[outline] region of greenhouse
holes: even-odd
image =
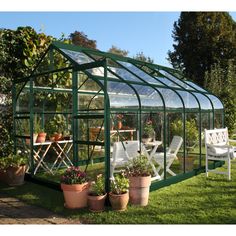
[[[158,65],[95,50],[53,41],[30,76],[26,78],[15,79],[13,89],[13,99],[15,151],[21,150],[29,153],[29,177],[47,183],[51,182],[59,184],[61,171],[71,165],[79,166],[92,176],[102,173],[105,177],[107,191],[109,191],[109,180],[112,175],[115,145],[119,142],[126,152],[126,144],[130,142],[143,144],[149,154],[153,172],[152,190],[168,183],[178,181],[194,174],[204,168],[205,151],[203,134],[205,129],[224,127],[224,108],[222,102],[214,95],[190,81],[187,80],[176,70]],[[175,151],[168,149],[174,139],[178,143],[178,147]],[[170,160],[170,156],[176,151],[175,157]]]

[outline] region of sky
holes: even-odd
[[[19,12],[16,11],[12,12],[0,12],[0,28],[16,29],[19,26],[31,26],[38,32],[44,32],[45,34],[60,38],[63,34],[66,36],[75,31],[83,31],[89,38],[97,41],[97,48],[102,51],[107,51],[113,44],[119,48],[129,51],[129,56],[132,57],[141,52],[150,57],[154,60],[154,63],[166,66],[171,66],[167,60],[167,54],[168,50],[173,50],[172,44],[173,44],[172,32],[174,22],[178,20],[180,12],[98,12],[34,12]],[[236,21],[236,11],[230,13],[234,20]]]

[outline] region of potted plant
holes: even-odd
[[[142,142],[145,143],[152,141],[153,138],[155,134],[154,135],[154,130],[152,122],[152,120],[148,119],[145,123],[144,125],[142,138]]]
[[[124,115],[122,114],[117,114],[116,119],[117,117],[117,129],[122,129],[122,125],[123,127],[122,122]]]
[[[198,141],[199,135],[195,120],[193,119],[189,119],[188,121],[187,119],[185,124],[186,130],[186,145],[187,155],[185,161],[185,166],[186,170],[192,170],[193,168],[195,157],[190,155],[189,154],[190,151],[194,150],[195,147]],[[171,130],[173,131],[173,135],[183,136],[183,123],[181,120],[177,119],[171,124]],[[182,171],[184,168],[184,159],[183,157],[179,157],[180,162]]]
[[[38,143],[42,143],[46,141],[46,139],[47,133],[43,131],[45,130],[43,129],[39,129],[39,130],[36,142]]]
[[[67,169],[61,177],[61,188],[63,191],[63,193],[65,201],[65,207],[68,208],[73,209],[78,208],[82,208],[87,206],[87,198],[89,185],[87,177],[85,172],[81,171],[79,167],[72,166]]]
[[[5,158],[4,162],[5,162],[4,166],[6,179],[6,183],[11,186],[16,186],[24,184],[24,180],[25,174],[27,167],[28,159],[26,153],[25,154],[20,151],[19,150],[17,154],[11,154],[7,157]]]
[[[62,114],[58,114],[54,115],[53,119],[46,123],[45,130],[47,134],[48,132],[49,139],[52,141],[57,141],[62,140],[62,133],[65,129],[66,131],[66,120],[64,115]]]
[[[23,136],[27,136],[29,137],[25,138],[25,143],[28,145],[30,145],[30,121],[26,119],[23,119],[20,123],[20,132]],[[33,142],[35,143],[37,139],[38,133],[38,122],[37,124],[36,119],[34,119],[34,125]]]
[[[129,193],[130,203],[134,205],[145,206],[148,204],[149,196],[149,188],[151,184],[151,173],[150,164],[147,157],[143,155],[140,155],[130,160],[126,167],[126,176],[128,177],[129,181]]]
[[[116,175],[115,175],[114,179],[111,179],[111,192],[109,192],[109,199],[113,210],[119,211],[123,211],[126,210],[128,202],[129,202],[129,192],[128,194],[129,183],[128,179],[123,175],[125,174],[118,174]]]
[[[98,175],[95,181],[91,183],[91,184],[88,195],[88,202],[89,210],[93,212],[100,212],[104,210],[104,206],[105,200],[107,195],[105,191],[104,180],[104,179],[102,175]]]

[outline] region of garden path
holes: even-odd
[[[65,218],[50,211],[36,206],[29,205],[15,198],[10,197],[3,193],[0,193],[0,225],[7,224],[80,224],[79,220],[74,220],[66,218]]]

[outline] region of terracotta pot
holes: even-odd
[[[54,136],[54,140],[57,141],[63,140],[62,139],[62,134],[61,133],[57,133],[52,136]]]
[[[0,169],[0,181],[4,183],[7,183],[7,177],[6,170],[4,169]]]
[[[117,123],[117,128],[120,129],[122,128],[122,123],[123,122],[119,121]]]
[[[129,193],[130,203],[134,205],[145,206],[148,204],[149,196],[149,188],[151,184],[151,175],[147,176],[145,176],[129,177]]]
[[[38,133],[37,140],[36,141],[37,143],[41,143],[45,142],[47,133],[41,132],[42,133]]]
[[[193,157],[186,157],[185,162],[185,167],[186,171],[189,171],[193,170],[194,162],[195,158]],[[181,170],[184,170],[184,159],[183,157],[179,157],[180,164]]]
[[[85,184],[75,184],[69,185],[65,184],[61,184],[61,188],[63,191],[63,193],[65,201],[65,206],[66,208],[75,209],[80,208],[87,207],[87,201],[89,184],[87,183],[83,183]]]
[[[26,165],[20,165],[22,166],[14,167],[9,167],[6,169],[7,183],[8,185],[13,186],[18,186],[24,184],[24,178],[26,170]]]
[[[105,201],[107,194],[100,196],[96,196],[88,195],[88,202],[89,210],[93,212],[100,212],[104,211],[104,207]]]
[[[33,135],[33,142],[35,143],[37,139],[38,135],[39,134],[35,133]],[[25,140],[27,145],[30,145],[30,138],[26,138]],[[30,134],[26,134],[25,136],[30,136]]]
[[[127,192],[123,194],[117,195],[118,194],[114,194],[110,192],[109,195],[109,199],[113,210],[118,211],[122,211],[126,210],[128,202],[129,202],[129,193]]]

